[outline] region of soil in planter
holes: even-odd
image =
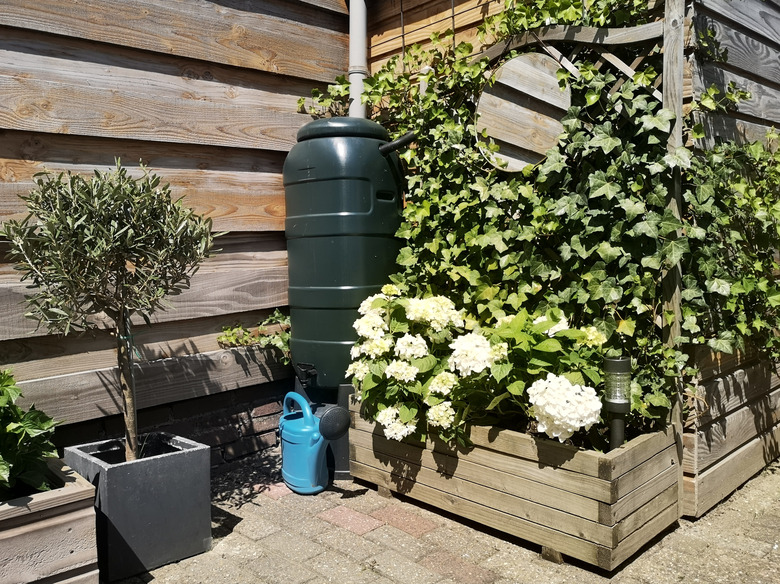
[[[140,458],[148,458],[179,451],[180,449],[172,445],[166,440],[164,436],[153,434],[141,437],[141,451]],[[89,454],[94,457],[108,464],[117,464],[126,462],[124,442],[118,440],[114,440],[103,445],[96,451]]]

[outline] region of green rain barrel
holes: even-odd
[[[401,220],[403,172],[398,156],[393,152],[383,155],[378,148],[388,142],[388,134],[382,126],[372,121],[358,118],[328,118],[314,121],[301,128],[297,136],[298,142],[287,156],[283,170],[286,205],[285,231],[288,249],[290,314],[291,320],[291,357],[299,377],[312,366],[317,374],[306,381],[314,388],[336,388],[345,381],[345,373],[350,361],[350,349],[358,337],[352,326],[358,315],[357,308],[367,296],[377,293],[393,271],[400,244],[394,236]]]

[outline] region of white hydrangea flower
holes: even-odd
[[[385,376],[389,378],[394,378],[404,382],[413,382],[419,372],[418,368],[404,361],[396,360],[392,360],[385,369]]]
[[[360,337],[368,339],[379,339],[389,330],[386,322],[382,315],[374,311],[370,311],[354,322],[353,327]]]
[[[375,417],[376,422],[383,426],[383,431],[387,439],[400,440],[414,433],[416,429],[416,423],[413,421],[405,424],[400,421],[399,416],[399,409],[396,407],[388,407],[378,412]]]
[[[450,372],[442,372],[433,378],[429,386],[429,391],[432,393],[436,393],[442,395],[448,395],[457,383],[458,377]]]
[[[450,428],[454,421],[455,416],[455,412],[450,401],[445,401],[432,407],[427,411],[426,415],[429,425],[440,427],[444,429]]]
[[[569,324],[566,318],[562,317],[559,321],[546,331],[548,336],[553,337],[556,333],[560,331],[570,329]],[[537,318],[533,322],[533,324],[537,324],[548,321],[547,317],[543,315]]]
[[[357,382],[362,382],[364,378],[368,375],[369,371],[369,366],[364,362],[360,361],[356,361],[351,363],[348,367],[346,371],[346,376],[352,376]]]
[[[375,420],[376,422],[384,426],[387,426],[397,420],[399,415],[399,411],[397,407],[388,407],[376,413]]]
[[[350,358],[353,360],[358,359],[362,352],[360,345],[353,345],[350,349]]]
[[[396,285],[392,284],[385,284],[381,289],[381,293],[390,296],[399,296],[401,293],[400,289]]]
[[[407,333],[396,342],[395,353],[399,358],[410,360],[413,358],[422,358],[428,354],[428,346],[424,338],[418,334],[416,335],[411,335]]]
[[[589,429],[593,424],[598,422],[601,409],[601,403],[594,388],[573,384],[564,377],[549,373],[546,378],[535,381],[526,391],[533,408],[533,413],[538,422],[538,429],[551,437],[563,442],[572,436],[579,428]]]
[[[453,351],[449,361],[449,368],[460,373],[461,377],[465,377],[473,373],[478,373],[490,367],[494,360],[494,352],[488,340],[478,333],[470,333],[457,337],[449,346]]]
[[[380,298],[387,300],[388,296],[382,293],[372,295],[363,300],[359,306],[358,310],[359,314],[364,315],[368,314],[370,312],[375,312],[380,315],[383,315],[385,311],[381,308],[373,308],[372,305],[375,300]]]
[[[508,344],[503,342],[497,344],[492,346],[491,350],[492,354],[492,358],[494,363],[505,359],[508,357]]]
[[[387,353],[392,348],[393,344],[392,337],[389,336],[377,339],[370,339],[360,346],[360,352],[372,358],[377,358]]]
[[[402,423],[400,420],[396,420],[383,429],[386,438],[399,441],[412,434],[416,431],[416,422],[410,422],[406,424]]]
[[[428,323],[436,331],[440,331],[451,324],[457,327],[462,327],[464,323],[462,315],[456,310],[453,302],[447,298],[442,296],[436,296],[425,298],[409,298],[406,312],[407,318],[413,321]]]
[[[589,346],[601,346],[607,341],[607,337],[599,331],[596,327],[592,326],[588,326],[581,329],[586,335],[586,339],[582,343]]]

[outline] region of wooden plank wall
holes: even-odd
[[[289,370],[252,352],[219,350],[216,340],[222,326],[239,322],[252,326],[272,310],[287,303],[286,246],[283,233],[285,212],[281,172],[284,158],[295,142],[296,131],[311,118],[296,111],[298,98],[346,73],[348,56],[348,13],[346,0],[87,0],[4,0],[0,5],[0,221],[24,215],[18,196],[30,190],[33,174],[44,169],[90,173],[94,168],[109,169],[117,157],[136,174],[140,160],[171,184],[174,195],[213,219],[214,230],[228,232],[216,242],[221,251],[202,266],[188,291],[173,300],[174,308],[154,316],[154,326],[135,329],[141,364],[141,407],[238,388],[290,376]],[[115,357],[113,340],[105,330],[61,340],[23,317],[24,287],[10,265],[0,262],[0,366],[12,368],[25,393],[25,401],[45,404],[47,413],[70,424],[118,412],[112,380]]]
[[[714,62],[703,55],[696,55],[691,61],[691,77],[695,95],[699,95],[713,84],[724,91],[732,81],[740,88],[751,92],[752,99],[742,102],[736,112],[728,116],[707,116],[704,120],[708,138],[699,145],[706,147],[719,140],[733,138],[740,141],[762,140],[769,128],[780,126],[780,4],[774,0],[696,0],[694,4],[694,39],[709,30],[714,33],[719,50],[726,53],[726,62]]]
[[[369,17],[368,29],[369,37],[369,68],[372,72],[377,70],[391,57],[402,52],[403,47],[418,43],[422,45],[428,44],[431,34],[454,29],[456,43],[470,42],[478,49],[476,28],[486,17],[502,11],[504,7],[504,0],[384,0],[380,2],[375,2]]]

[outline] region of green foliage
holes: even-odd
[[[31,406],[26,412],[15,403],[22,394],[9,370],[0,370],[0,501],[7,500],[25,494],[25,487],[32,491],[48,490],[46,458],[57,457],[57,451],[51,441],[56,423],[47,415]]]
[[[667,272],[679,264],[683,273],[681,336],[676,343],[705,343],[715,350],[730,351],[749,337],[777,356],[780,296],[773,250],[780,248],[780,157],[760,145],[725,145],[699,155],[683,147],[671,152],[666,148],[674,115],[663,108],[650,89],[662,66],[660,54],[649,55],[635,75],[614,89],[619,72],[593,65],[597,57],[584,50],[578,55],[578,77],[562,70],[558,78],[571,86],[573,103],[563,120],[564,131],[541,163],[512,176],[490,166],[481,152],[493,146],[474,127],[476,99],[490,79],[488,62],[474,60],[472,47],[434,38],[432,50],[412,47],[366,81],[365,99],[393,137],[418,130],[417,144],[402,154],[407,164],[408,188],[403,224],[397,234],[406,242],[398,257],[399,271],[391,280],[414,296],[445,295],[477,320],[473,327],[491,330],[518,314],[542,314],[559,309],[575,330],[593,326],[607,339],[599,351],[607,356],[630,355],[633,361],[631,426],[645,430],[666,419],[682,379],[692,372],[679,345],[667,346],[663,331],[675,318],[663,309],[663,285]],[[498,38],[548,23],[606,26],[641,23],[647,16],[644,3],[605,1],[582,11],[582,5],[564,0],[541,1],[528,4],[507,3],[507,11],[486,23],[485,38]],[[595,385],[601,382],[600,364],[581,346],[569,352],[562,345],[555,366],[564,365]],[[695,108],[707,111],[731,110],[750,95],[733,86],[707,91]],[[493,411],[522,401],[511,368],[496,370],[501,382],[489,390]],[[682,177],[684,199],[680,219],[667,206],[670,185],[678,171]],[[513,367],[537,373],[522,357]]]
[[[133,179],[118,162],[116,168],[109,172],[95,171],[91,178],[69,173],[54,175],[47,172],[36,175],[36,187],[28,196],[22,197],[30,214],[22,221],[7,221],[1,233],[11,242],[10,257],[22,273],[22,280],[30,283],[33,292],[28,298],[29,316],[46,324],[51,331],[66,333],[70,330],[90,328],[89,317],[103,311],[116,321],[124,310],[130,315],[137,313],[146,318],[162,305],[166,296],[177,294],[187,288],[198,263],[206,257],[212,244],[211,221],[197,216],[180,201],[171,201],[169,185],[160,186],[160,178],[144,169],[143,177]]]
[[[226,347],[249,346],[271,347],[278,353],[280,361],[288,366],[291,362],[289,345],[290,339],[290,317],[277,309],[260,323],[257,331],[253,332],[247,329],[241,324],[223,327],[223,333],[216,338],[220,346]]]

